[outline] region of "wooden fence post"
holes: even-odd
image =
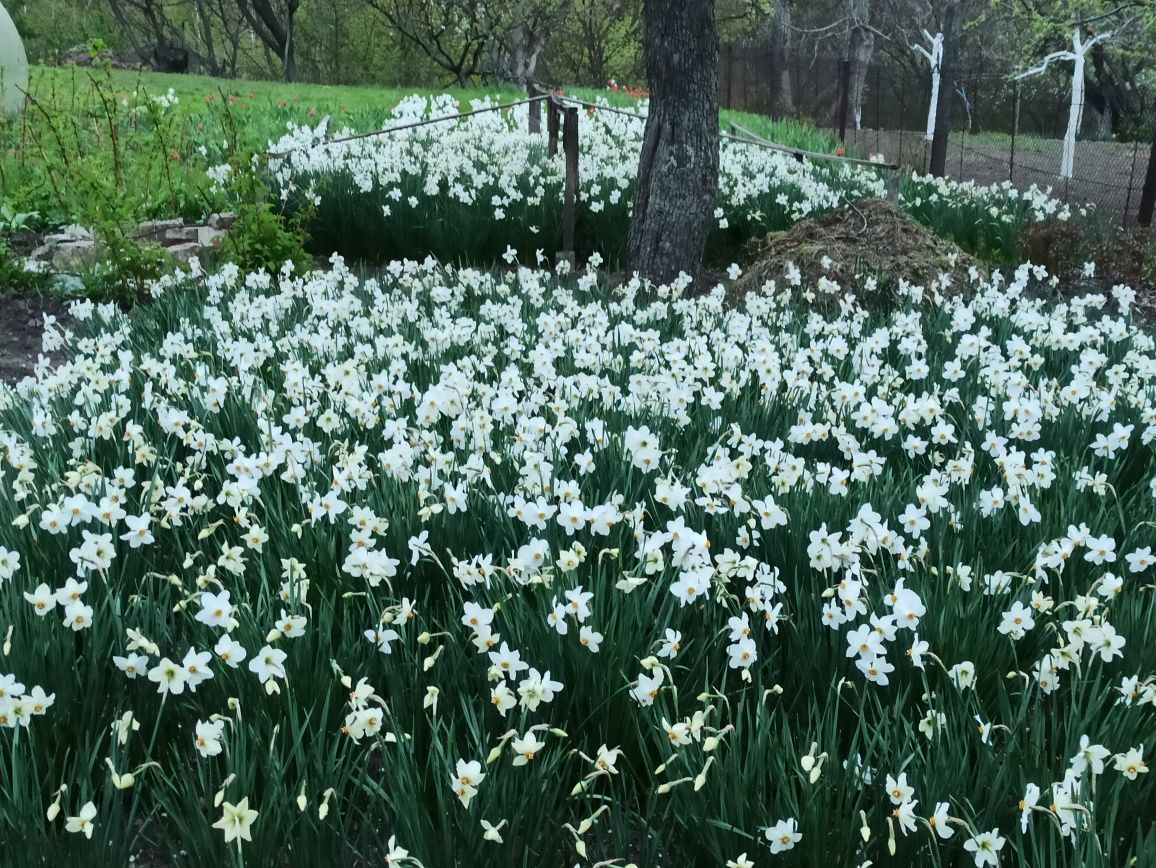
[[[562,248],[557,257],[558,261],[566,259],[573,268],[575,264],[575,239],[579,173],[579,139],[578,132],[579,116],[577,107],[570,107],[565,110],[563,133],[563,146],[566,168],[562,223]]]
[[[540,101],[532,101],[528,103],[528,133],[532,136],[540,135],[541,115],[541,108]],[[531,89],[530,96],[533,97],[538,95]]]
[[[558,105],[552,96],[547,98],[547,124],[548,146],[548,156],[552,157],[557,154],[560,116]]]

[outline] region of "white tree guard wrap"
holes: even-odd
[[[1059,61],[1073,63],[1069,119],[1062,146],[1060,178],[1070,179],[1073,173],[1075,141],[1082,120],[1085,91],[1085,60],[1087,52],[1097,43],[1109,39],[1112,35],[1111,31],[1093,36],[1085,42],[1081,36],[1079,28],[1074,28],[1071,51],[1054,52],[1046,56],[1040,64],[1027,70],[1015,78],[1019,79],[1043,73],[1051,63]]]
[[[925,29],[923,33],[925,40],[929,43],[930,49],[920,45],[912,45],[912,49],[923,55],[929,64],[931,72],[931,90],[925,137],[926,141],[933,141],[941,81],[943,54],[943,35],[940,31],[933,36]]]
[[[0,1],[0,108],[7,116],[22,112],[29,81],[29,66],[22,39],[4,5]]]

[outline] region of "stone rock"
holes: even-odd
[[[55,290],[63,295],[67,296],[82,295],[85,289],[85,286],[82,280],[75,275],[67,274],[58,274],[53,277],[52,285]]]
[[[185,244],[191,242],[196,242],[198,238],[198,227],[190,226],[178,225],[178,227],[167,230],[164,234],[164,242],[165,246]]]
[[[168,231],[182,227],[184,223],[179,219],[170,219],[168,220],[161,220],[147,221],[140,224],[137,228],[135,235],[136,239],[154,240],[167,233]]]
[[[213,247],[218,240],[223,238],[228,234],[223,230],[206,226],[204,227],[198,227],[197,234],[197,242],[202,246],[208,248]]]
[[[66,227],[65,231],[62,231],[47,235],[44,239],[44,247],[53,248],[60,245],[78,242],[93,242],[92,234],[81,234],[75,231],[70,231],[74,227]]]
[[[167,248],[168,254],[177,262],[183,265],[187,265],[191,259],[195,257],[200,258],[205,252],[204,248],[199,244],[194,241],[175,245]]]
[[[22,39],[4,5],[0,1],[0,111],[10,116],[21,114],[25,103],[25,94],[29,86],[29,66]]]
[[[94,236],[90,230],[78,224],[71,224],[61,229],[61,234],[65,235],[73,239],[78,239],[93,240]]]
[[[236,221],[236,214],[232,212],[225,212],[223,213],[213,213],[208,219],[207,223],[208,227],[219,230],[229,230]]]
[[[95,265],[100,258],[94,240],[78,240],[60,244],[53,249],[51,255],[51,260],[53,268],[58,271],[74,271],[78,268]]]

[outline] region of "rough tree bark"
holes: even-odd
[[[646,62],[650,104],[641,154],[627,252],[630,269],[655,282],[669,282],[683,272],[695,276],[699,271],[717,196],[719,161],[719,121],[718,88],[719,45],[713,0],[647,0],[644,14]]]

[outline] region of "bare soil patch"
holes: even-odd
[[[12,384],[31,374],[42,351],[43,315],[55,316],[60,322],[68,318],[65,302],[60,299],[49,296],[26,293],[7,292],[0,294],[0,380]]]

